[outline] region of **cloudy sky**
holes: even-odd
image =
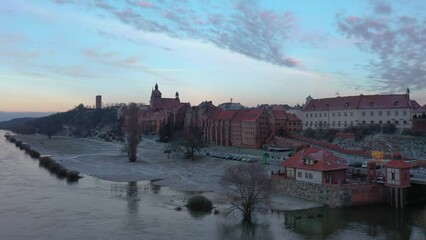
[[[396,0],[392,1],[370,0],[345,1],[309,0],[222,0],[123,0],[119,1],[107,0],[0,0],[0,111],[65,111],[80,103],[93,106],[96,94],[102,94],[104,102],[116,103],[133,101],[148,103],[152,88],[157,82],[164,97],[173,97],[176,91],[180,92],[181,100],[196,105],[205,100],[212,100],[214,105],[231,100],[250,106],[265,103],[303,104],[308,94],[315,98],[363,94],[404,93],[408,87],[411,91],[411,97],[422,105],[426,103],[426,0]]]

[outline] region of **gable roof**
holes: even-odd
[[[414,110],[423,107],[415,100],[411,100],[411,105]]]
[[[343,170],[348,168],[345,162],[340,158],[325,150],[308,146],[306,146],[297,152],[287,160],[281,163],[281,166],[308,170],[321,171]],[[305,164],[305,159],[313,160],[315,164],[311,165]]]
[[[409,108],[411,103],[408,96],[405,94],[390,94],[386,95],[365,95],[353,96],[341,97],[318,99],[312,99],[301,111],[316,111],[333,110],[356,109],[366,109],[389,108]]]
[[[214,120],[232,120],[237,111],[235,110],[224,110],[218,109],[220,110],[216,110],[211,116],[211,119]]]
[[[408,163],[402,160],[391,160],[391,161],[385,164],[384,166],[388,168],[393,168],[404,169],[411,168],[411,165]]]
[[[413,109],[413,113],[421,113],[426,112],[426,105],[423,106],[414,110]]]

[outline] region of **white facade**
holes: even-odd
[[[381,109],[359,109],[339,110],[317,111],[303,111],[299,117],[302,121],[303,129],[311,128],[313,129],[328,128],[343,129],[350,126],[378,124],[382,125],[387,124],[394,124],[398,128],[412,128],[412,109],[408,108],[383,108]]]
[[[316,171],[300,169],[296,169],[296,179],[297,181],[310,182],[308,183],[322,184],[322,172],[320,171]]]
[[[339,129],[343,129],[350,126],[394,124],[398,129],[412,128],[412,119],[413,111],[408,89],[406,94],[372,95],[365,95],[342,97],[320,99],[314,99],[309,96],[304,107],[298,116],[302,121],[303,129],[311,128],[314,129],[325,129],[330,128]]]

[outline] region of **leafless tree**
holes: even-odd
[[[127,125],[127,147],[129,159],[130,163],[136,161],[137,157],[137,147],[141,139],[141,129],[138,121],[138,117],[139,109],[136,103],[130,103],[127,109],[126,115],[127,115],[126,123]]]
[[[243,214],[243,223],[251,223],[252,217],[252,213],[258,205],[265,202],[269,199],[270,185],[270,181],[267,173],[262,168],[260,164],[254,163],[248,163],[246,164],[233,166],[227,169],[221,179],[222,185],[227,189],[232,201],[232,208],[229,210],[239,209]]]
[[[185,157],[189,159],[194,160],[195,154],[196,152],[201,150],[202,148],[206,146],[206,144],[203,138],[202,132],[200,128],[195,126],[190,126],[182,132],[178,133],[175,134],[174,138],[176,139],[172,144],[174,149],[179,151],[183,153]]]

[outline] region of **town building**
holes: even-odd
[[[235,110],[228,110],[218,109],[209,116],[207,122],[205,130],[205,137],[208,142],[220,145],[253,148],[260,148],[273,142],[275,136],[281,136],[301,130],[301,121],[294,115],[286,113],[284,109],[264,106],[259,108],[250,108]]]
[[[345,161],[325,150],[309,146],[305,146],[287,160],[281,163],[281,166],[284,167],[284,174],[287,179],[318,184],[343,184],[346,180],[346,170],[349,168]]]
[[[138,120],[140,124],[141,128],[144,133],[152,133],[159,134],[161,126],[168,124],[172,125],[174,129],[180,129],[184,128],[186,112],[191,107],[189,103],[182,103],[181,104],[178,91],[175,95],[175,98],[163,98],[160,90],[157,83],[151,93],[150,101],[150,105],[139,105],[139,115]]]
[[[232,98],[230,102],[228,102],[222,103],[218,105],[218,108],[226,110],[234,110],[245,109],[246,107],[239,103],[236,103],[232,101]]]
[[[314,99],[309,96],[302,110],[299,115],[302,121],[303,129],[311,128],[314,129],[324,129],[328,128],[343,129],[350,126],[356,126],[393,124],[400,129],[412,127],[412,114],[413,108],[408,88],[406,94],[365,95],[340,97],[318,99]]]

